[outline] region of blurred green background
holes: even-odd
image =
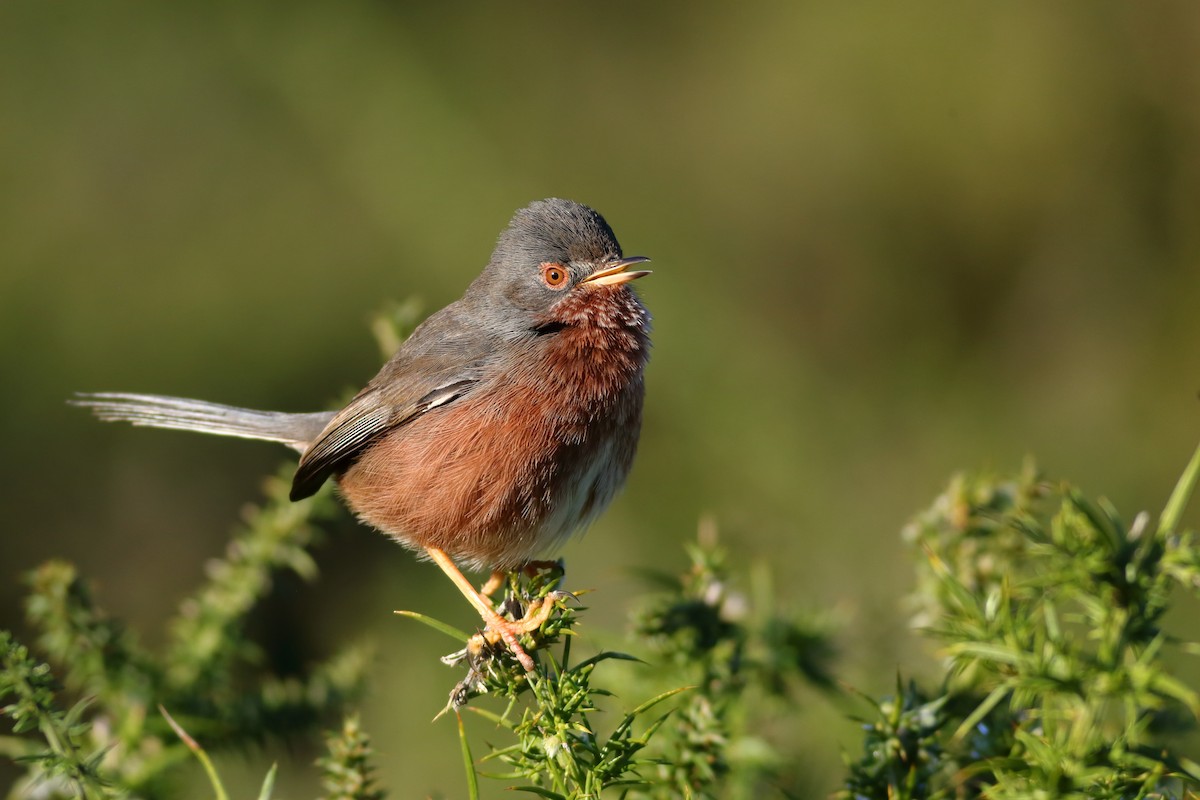
[[[919,669],[929,650],[911,640],[898,599],[913,581],[897,531],[960,468],[1014,469],[1032,452],[1050,473],[1109,496],[1124,512],[1160,508],[1200,434],[1200,20],[1194,3],[834,4],[327,4],[0,3],[0,339],[4,533],[1,626],[19,626],[20,575],[49,556],[67,557],[97,581],[99,602],[157,641],[161,624],[196,583],[260,482],[287,454],[268,445],[100,425],[62,402],[75,390],[155,391],[283,411],[319,409],[372,376],[380,361],[367,321],[389,301],[419,296],[427,313],[457,297],[486,261],[495,237],[516,207],[552,194],[592,204],[609,219],[627,252],[653,256],[655,274],[638,285],[656,320],[645,434],[630,486],[596,527],[566,548],[571,587],[595,587],[586,627],[620,629],[640,564],[676,568],[701,514],[712,514],[741,559],[770,561],[785,605],[829,610],[841,624],[839,675],[870,692],[888,691],[896,668]],[[323,578],[312,587],[284,578],[255,623],[284,671],[360,636],[380,648],[365,719],[395,798],[464,791],[452,722],[429,723],[455,676],[435,661],[447,642],[390,613],[408,607],[468,625],[472,614],[439,573],[346,519],[316,552]],[[839,747],[857,747],[857,729],[821,699],[810,698],[789,736],[795,756],[811,763],[814,794],[834,787]],[[300,744],[224,764],[258,780],[270,758],[281,758],[285,795],[314,793],[313,749]]]

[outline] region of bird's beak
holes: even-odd
[[[598,270],[582,280],[581,283],[592,285],[604,285],[611,286],[620,285],[651,273],[647,270],[627,271],[627,268],[633,265],[650,261],[649,257],[639,256],[632,256],[611,261],[606,263]]]

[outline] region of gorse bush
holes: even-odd
[[[739,590],[711,525],[705,525],[698,543],[688,546],[690,564],[680,576],[654,572],[646,575],[657,589],[643,596],[633,614],[633,634],[626,642],[631,652],[604,651],[576,662],[571,651],[579,599],[558,590],[562,570],[512,580],[504,607],[518,619],[529,605],[553,598],[558,610],[524,642],[539,667],[532,675],[525,673],[506,650],[472,645],[442,660],[467,666],[467,675],[450,694],[448,709],[474,714],[512,738],[512,744],[498,744],[476,764],[462,738],[469,786],[476,787],[479,775],[504,781],[512,788],[550,798],[569,800],[597,797],[607,789],[625,798],[711,798],[733,793],[752,798],[779,779],[779,766],[791,761],[752,734],[757,709],[756,688],[775,698],[789,696],[789,688],[803,679],[830,686],[826,664],[831,652],[826,629],[820,622],[774,615],[769,593],[759,591],[757,603]],[[467,702],[483,693],[507,700],[507,706],[500,714]],[[618,710],[617,723],[606,733],[595,723],[601,712]],[[630,667],[598,686],[597,673],[618,662]],[[403,611],[462,641],[466,634],[411,612]],[[612,708],[617,702],[637,704],[630,712]],[[606,686],[621,685],[620,699]],[[557,653],[545,647],[561,640]]]
[[[311,579],[317,571],[306,550],[317,533],[310,522],[333,508],[328,493],[293,505],[287,498],[287,481],[273,477],[267,484],[267,502],[249,514],[222,557],[209,563],[207,584],[183,603],[170,625],[169,643],[161,654],[140,648],[134,635],[96,606],[86,585],[65,562],[47,562],[30,577],[31,593],[25,609],[45,662],[3,632],[4,667],[0,674],[0,700],[16,734],[37,732],[37,737],[16,736],[0,739],[0,753],[26,765],[28,774],[12,791],[18,797],[36,787],[41,796],[124,797],[168,797],[173,767],[190,758],[188,743],[176,734],[160,706],[198,739],[236,750],[272,736],[311,730],[340,713],[361,688],[368,656],[363,647],[351,647],[299,678],[280,679],[261,670],[258,648],[244,635],[247,615],[268,590],[273,572],[286,569]]]
[[[1042,481],[1031,467],[1010,479],[955,477],[947,491],[905,529],[904,536],[918,551],[918,585],[913,597],[919,629],[940,643],[946,671],[942,684],[932,694],[900,681],[895,696],[873,706],[862,757],[850,763],[844,798],[1140,798],[1193,797],[1200,782],[1200,765],[1174,750],[1184,731],[1194,730],[1200,707],[1198,691],[1175,678],[1167,666],[1172,656],[1200,655],[1200,645],[1164,630],[1164,617],[1174,596],[1200,592],[1200,544],[1195,533],[1178,530],[1180,516],[1200,471],[1198,450],[1159,520],[1140,512],[1128,524],[1106,500],[1091,501],[1069,485]]]
[[[849,757],[841,796],[848,798],[1180,798],[1197,796],[1200,767],[1178,750],[1200,711],[1200,695],[1166,666],[1200,653],[1200,646],[1166,630],[1164,620],[1174,598],[1200,593],[1200,546],[1194,533],[1178,529],[1182,510],[1200,472],[1199,450],[1157,521],[1142,513],[1127,521],[1104,500],[1090,500],[1068,485],[1042,480],[1031,467],[1011,478],[960,477],[904,530],[918,563],[912,602],[916,627],[939,646],[945,676],[933,688],[897,678],[895,695],[879,700],[864,698],[862,754]],[[419,613],[403,612],[448,634],[462,648],[445,659],[464,675],[448,692],[447,711],[458,717],[467,796],[478,797],[483,781],[548,798],[742,798],[802,795],[795,757],[764,737],[759,720],[772,709],[795,706],[798,685],[838,693],[831,626],[820,617],[778,613],[767,570],[742,574],[705,523],[681,574],[647,573],[648,590],[632,604],[631,631],[619,648],[581,657],[575,631],[587,598],[564,593],[562,568],[511,577],[501,609],[515,619],[532,605],[552,604],[552,613],[523,641],[537,665],[527,674],[506,650]],[[385,795],[373,774],[371,746],[352,709],[369,656],[355,645],[299,677],[284,680],[263,673],[258,648],[246,637],[246,617],[281,569],[311,578],[314,522],[333,507],[327,493],[294,505],[287,500],[285,480],[269,480],[266,498],[208,570],[207,582],[181,606],[162,652],[149,652],[117,621],[104,614],[70,565],[52,561],[32,574],[26,614],[37,635],[32,649],[0,631],[0,702],[13,733],[0,738],[0,753],[25,770],[10,796],[169,798],[185,773],[180,765],[199,757],[218,798],[227,796],[207,752],[242,751],[261,740],[337,726],[319,763],[324,798],[377,800]],[[484,753],[472,753],[465,730],[480,725],[503,737]],[[261,797],[272,795],[274,771],[265,769]]]

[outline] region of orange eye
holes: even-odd
[[[552,263],[542,265],[542,279],[547,286],[554,289],[559,289],[566,285],[568,275],[567,271],[562,265]]]

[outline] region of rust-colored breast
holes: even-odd
[[[595,325],[583,320],[552,335],[515,345],[507,368],[461,399],[427,413],[373,443],[339,479],[342,495],[360,518],[411,548],[438,547],[462,562],[478,568],[511,569],[550,550],[601,512],[622,485],[632,463],[640,427],[644,391],[642,371],[648,353],[644,312],[634,299],[630,316],[615,325]]]

